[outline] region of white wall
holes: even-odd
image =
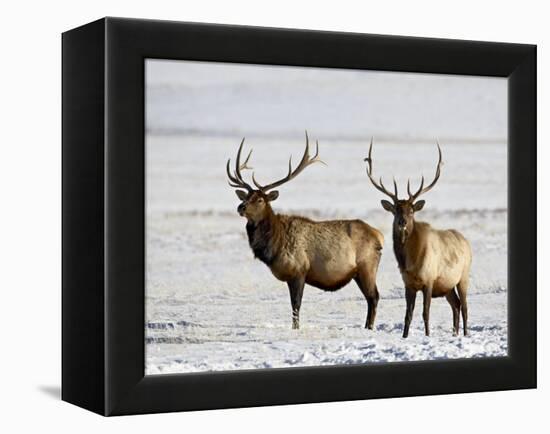
[[[182,432],[231,431],[263,433],[298,432],[391,432],[405,430],[412,432],[534,431],[537,426],[547,425],[548,369],[539,361],[539,390],[369,401],[107,419],[103,419],[58,400],[60,377],[60,170],[61,32],[105,15],[268,26],[530,43],[539,44],[539,168],[548,162],[548,88],[549,60],[544,50],[550,41],[544,2],[526,0],[514,3],[467,1],[456,2],[430,1],[353,2],[343,0],[325,5],[318,1],[309,3],[283,0],[266,2],[237,0],[225,1],[130,1],[97,0],[86,2],[3,2],[1,32],[0,102],[2,109],[0,252],[2,256],[0,371],[2,375],[0,431],[11,432],[43,429],[64,432],[163,432],[174,430]],[[548,324],[539,322],[539,360],[548,361]],[[544,198],[550,172],[540,170],[539,197]],[[548,224],[539,226],[539,245],[550,242]],[[548,303],[548,295],[539,290],[539,313]],[[538,265],[548,258],[548,249],[540,248]],[[541,282],[548,282],[548,270],[539,266]],[[547,202],[539,205],[540,222],[548,209]]]

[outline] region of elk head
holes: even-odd
[[[250,221],[257,222],[262,220],[266,215],[272,212],[270,203],[278,198],[279,192],[273,189],[280,186],[296,177],[300,173],[308,166],[317,162],[325,164],[318,156],[318,142],[316,142],[316,152],[312,159],[309,154],[309,139],[306,131],[306,144],[304,153],[300,162],[296,168],[292,169],[291,157],[290,156],[288,167],[288,174],[283,178],[270,184],[262,185],[255,179],[254,172],[252,175],[252,180],[255,188],[243,180],[241,169],[253,169],[247,166],[252,150],[249,153],[244,163],[240,163],[242,149],[244,142],[244,137],[239,147],[236,159],[234,174],[230,170],[230,158],[227,162],[226,169],[229,180],[228,182],[231,187],[237,188],[236,194],[241,201],[237,209],[239,215],[246,217]]]
[[[398,195],[397,184],[394,177],[393,181],[394,187],[394,192],[392,193],[386,189],[380,176],[378,183],[374,178],[372,174],[372,149],[373,141],[371,138],[368,157],[363,160],[367,162],[367,174],[374,187],[392,199],[392,202],[385,200],[381,201],[382,207],[387,211],[391,212],[394,216],[393,229],[399,240],[404,243],[413,230],[414,226],[414,213],[421,210],[425,204],[425,200],[417,200],[419,196],[427,192],[433,188],[440,177],[442,162],[442,154],[438,141],[437,144],[439,158],[434,179],[428,186],[424,187],[424,175],[422,177],[419,189],[413,194],[410,189],[410,180],[407,181],[407,192],[409,197],[406,199],[398,199]]]

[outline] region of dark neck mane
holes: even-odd
[[[256,258],[257,258],[269,266],[274,262],[277,257],[280,250],[284,234],[282,226],[278,216],[269,208],[264,219],[258,222],[248,222],[246,228],[250,246]]]

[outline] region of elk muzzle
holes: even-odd
[[[402,244],[405,242],[408,235],[408,232],[407,223],[404,218],[400,217],[398,217],[397,221],[395,224],[396,229],[399,236],[399,238]]]
[[[398,232],[400,237],[401,243],[404,244],[408,235],[408,231],[406,226],[399,226],[398,228]]]
[[[243,201],[237,208],[237,212],[238,212],[240,216],[244,216],[244,214],[246,209],[246,205]]]

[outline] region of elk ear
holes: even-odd
[[[277,199],[279,195],[279,192],[277,191],[271,191],[267,196],[267,200],[269,201],[273,201]]]
[[[382,200],[381,202],[382,206],[385,210],[390,212],[393,213],[395,212],[395,209],[393,204],[386,200]]]
[[[413,209],[415,212],[419,211],[423,208],[425,204],[425,200],[419,200],[413,205]]]
[[[238,197],[241,201],[244,201],[247,197],[248,196],[246,192],[242,190],[235,190],[235,192]]]

